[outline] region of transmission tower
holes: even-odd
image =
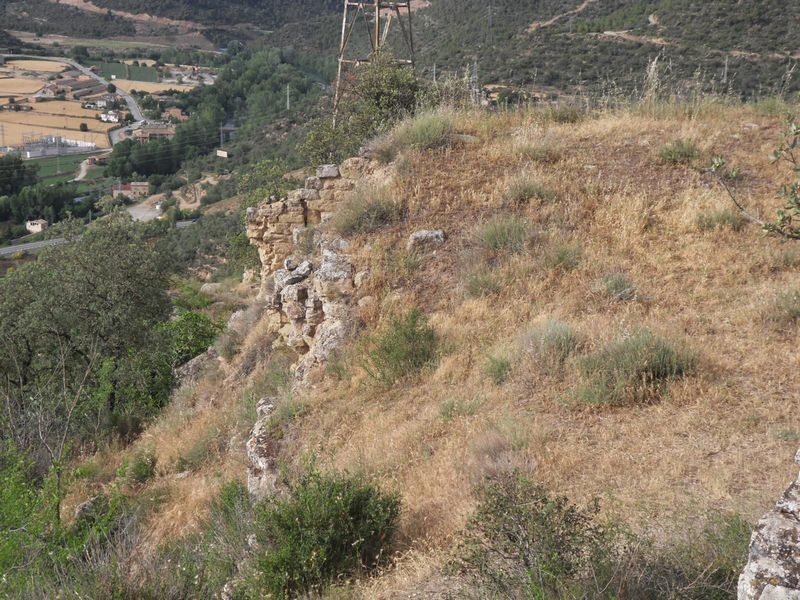
[[[341,40],[338,57],[338,67],[334,93],[334,118],[343,92],[342,83],[343,77],[349,68],[354,68],[369,62],[369,57],[349,56],[348,51],[355,30],[360,30],[362,21],[369,41],[370,54],[374,54],[386,44],[392,22],[396,21],[401,31],[407,54],[405,58],[396,57],[395,63],[414,67],[414,49],[412,29],[410,1],[394,1],[374,0],[368,1],[344,0]]]

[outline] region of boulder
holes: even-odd
[[[200,288],[199,292],[206,294],[211,294],[216,293],[220,290],[222,283],[204,283]]]
[[[339,177],[339,170],[338,165],[334,164],[327,164],[318,166],[316,172],[316,177],[319,179],[326,179],[335,178]]]
[[[751,538],[748,561],[738,581],[738,600],[800,600],[800,474],[797,480],[788,487],[774,508],[758,522]],[[795,456],[795,462],[800,466],[800,449]]]
[[[199,377],[207,368],[218,360],[218,354],[215,347],[211,346],[203,353],[195,357],[184,364],[175,368],[174,372],[174,376],[177,382],[182,383],[191,383],[197,380]]]
[[[422,246],[433,245],[441,245],[445,240],[446,236],[444,230],[420,230],[411,234],[408,239],[407,246],[407,250],[412,250]]]

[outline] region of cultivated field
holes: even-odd
[[[129,92],[133,90],[141,91],[151,93],[161,93],[170,90],[176,90],[182,92],[191,91],[195,86],[182,85],[166,82],[156,83],[118,79],[112,82],[116,87],[124,91]]]
[[[33,94],[39,90],[44,86],[43,82],[29,79],[3,78],[0,81],[0,96],[21,95]]]
[[[35,113],[54,115],[59,115],[77,117],[81,117],[85,119],[94,119],[97,111],[82,108],[79,102],[53,100],[32,105]]]
[[[6,60],[5,65],[14,69],[51,73],[57,73],[62,71],[69,66],[65,63],[52,61],[38,60]]]
[[[16,122],[8,118],[12,115],[16,115],[24,113],[11,113],[3,111],[0,115],[0,126],[2,126],[2,141],[8,145],[22,144],[24,135],[59,135],[68,139],[90,142],[96,144],[98,148],[110,148],[108,137],[103,131],[98,130],[99,122],[92,120],[73,120],[78,125],[74,127],[64,127],[63,117],[60,123],[53,123],[49,125],[32,123],[23,121],[28,117],[32,117],[31,113],[25,113],[26,117],[21,117],[22,122]],[[88,126],[95,125],[91,131],[81,132],[78,128],[80,122],[86,122]],[[108,124],[101,124],[108,129]],[[72,121],[67,123],[71,125]]]

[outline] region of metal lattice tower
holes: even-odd
[[[395,63],[414,66],[414,48],[411,21],[411,1],[394,1],[374,0],[368,1],[344,0],[341,41],[338,58],[338,67],[334,93],[334,116],[336,114],[342,94],[342,79],[346,69],[370,62],[368,57],[350,57],[347,51],[355,29],[360,30],[362,21],[369,40],[370,53],[374,54],[386,44],[392,22],[397,21],[408,53],[406,58],[396,58]]]

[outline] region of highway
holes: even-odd
[[[67,243],[67,240],[63,238],[55,238],[52,239],[14,245],[5,247],[0,247],[0,257],[5,256],[9,256],[21,251],[25,252],[36,251],[49,246],[61,245]]]

